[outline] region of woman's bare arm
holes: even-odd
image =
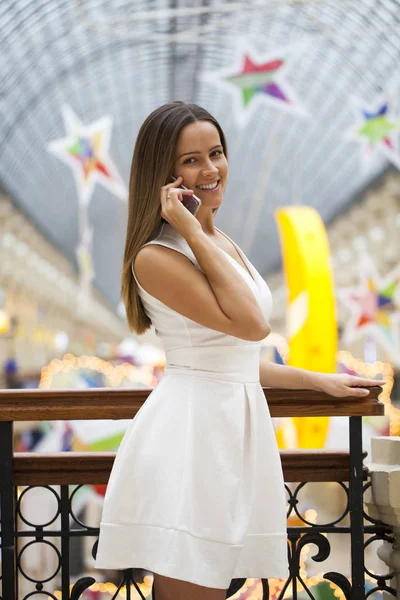
[[[252,341],[258,341],[265,338],[270,333],[270,327],[263,314],[254,294],[245,280],[225,255],[201,229],[186,238],[203,272],[199,271],[184,255],[168,248],[157,245],[146,246],[139,251],[134,264],[136,276],[141,286],[149,293],[177,312],[206,327],[244,339]]]

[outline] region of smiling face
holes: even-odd
[[[204,207],[215,208],[219,207],[222,202],[228,174],[228,163],[225,156],[218,130],[213,123],[206,121],[198,121],[185,126],[182,130],[179,137],[176,151],[175,176],[181,176],[186,187],[193,190],[195,194],[200,198]]]

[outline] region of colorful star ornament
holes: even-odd
[[[127,199],[127,190],[109,154],[112,125],[112,117],[105,116],[88,125],[84,125],[69,106],[63,105],[62,111],[65,128],[67,133],[65,137],[48,143],[47,149],[72,169],[76,184],[80,204],[88,206],[97,181],[119,198],[123,200]]]
[[[362,158],[364,166],[368,166],[373,158],[379,153],[383,155],[400,170],[400,155],[398,145],[398,137],[400,130],[400,117],[396,113],[391,95],[387,94],[381,97],[368,107],[355,98],[353,98],[353,105],[357,118],[357,123],[347,134],[348,139],[356,139],[363,147]]]
[[[349,343],[361,338],[373,338],[385,352],[388,358],[395,366],[400,366],[400,347],[399,338],[400,316],[400,266],[383,278],[379,278],[373,265],[370,261],[362,266],[360,287],[338,290],[338,297],[350,313],[350,317],[345,325],[342,338],[344,343]]]
[[[295,93],[287,81],[286,72],[289,61],[289,55],[294,49],[278,50],[262,56],[247,44],[240,44],[233,64],[228,68],[212,73],[204,73],[200,78],[206,82],[210,82],[227,91],[233,95],[237,118],[239,122],[246,122],[251,114],[261,106],[271,105],[288,112],[294,113],[301,116],[307,116],[307,112],[296,97]]]

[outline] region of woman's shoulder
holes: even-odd
[[[152,265],[153,267],[155,262],[160,255],[164,253],[164,247],[186,255],[187,255],[187,249],[185,246],[185,240],[169,223],[163,222],[159,228],[152,234],[150,238],[140,249],[135,258],[135,268],[138,262],[144,267]],[[165,255],[171,255],[168,251]]]
[[[158,227],[156,227],[150,236],[148,240],[144,245],[155,243],[162,240],[167,239],[171,240],[178,239],[181,237],[177,230],[173,227],[166,221],[163,220]]]
[[[146,278],[159,274],[160,270],[171,271],[175,271],[182,268],[187,268],[188,262],[197,268],[201,270],[196,258],[186,241],[169,223],[165,222],[157,233],[145,244],[141,247],[134,260],[133,268],[137,276]]]

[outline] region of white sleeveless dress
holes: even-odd
[[[202,326],[171,309],[139,286],[140,296],[145,309],[164,344],[167,363],[164,377],[132,420],[118,451],[105,495],[95,568],[120,569],[135,567],[212,588],[227,589],[234,578],[283,578],[288,577],[286,523],[286,502],[280,458],[269,411],[259,380],[259,357],[261,343],[243,340]],[[266,283],[238,246],[231,240],[248,269],[245,269],[222,250],[251,288],[268,319],[272,308],[271,294]],[[157,237],[148,243],[166,246],[184,254],[200,269],[198,262],[186,241],[173,227],[165,223]]]

